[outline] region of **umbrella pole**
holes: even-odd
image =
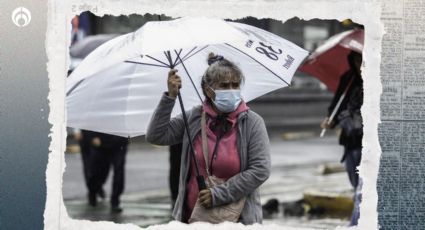
[[[351,86],[354,79],[354,77],[353,76],[350,80],[350,81],[343,93],[339,99],[330,116],[327,122],[327,125],[330,125],[332,122],[344,99],[348,91]],[[321,132],[320,137],[323,137],[326,131],[326,128],[323,128]]]
[[[206,189],[206,186],[204,177],[201,175],[200,175],[198,166],[199,164],[198,159],[197,161],[196,155],[194,150],[194,146],[192,142],[192,140],[190,136],[188,122],[187,123],[187,118],[184,107],[182,98],[180,92],[178,92],[178,98],[180,106],[182,113],[186,131],[189,141],[189,145],[190,151],[195,163],[196,175],[198,186],[199,191]]]
[[[185,128],[188,138],[189,142],[189,146],[191,154],[194,160],[196,173],[196,177],[199,191],[203,190],[207,188],[206,186],[204,176],[200,175],[198,166],[199,164],[198,160],[197,160],[194,148],[191,137],[190,136],[189,127],[186,114],[185,111],[183,102],[182,97],[179,90],[178,94],[178,98],[184,122]],[[172,62],[171,57],[170,51],[168,51],[164,53],[168,60],[170,64],[170,69],[174,68],[174,66]],[[178,53],[175,51],[177,55],[177,56],[181,61],[183,66],[184,66],[183,62],[180,57]],[[185,69],[185,70],[189,77],[191,77],[190,76],[186,68]]]

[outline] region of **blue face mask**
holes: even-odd
[[[241,102],[241,91],[238,89],[234,90],[213,90],[215,94],[215,100],[213,100],[214,105],[215,105],[218,110],[224,113],[229,113],[235,111]]]

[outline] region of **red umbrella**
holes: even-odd
[[[317,78],[327,86],[329,90],[335,92],[339,83],[340,77],[350,68],[347,59],[348,54],[352,51],[362,53],[364,41],[364,29],[354,29],[337,34],[328,39],[325,43],[320,46],[310,55],[299,69],[301,71],[309,74]]]

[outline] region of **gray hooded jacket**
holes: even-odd
[[[230,178],[223,184],[211,188],[212,198],[212,206],[215,207],[237,201],[245,195],[247,198],[239,220],[243,224],[262,223],[262,210],[258,188],[262,183],[268,179],[271,165],[270,160],[269,140],[263,119],[259,115],[252,111],[245,111],[238,115],[238,132],[237,145],[240,156],[241,168],[241,172]],[[183,141],[178,197],[173,212],[173,217],[177,220],[182,221],[185,207],[186,188],[189,174],[190,162],[189,141],[185,131],[183,118],[181,114],[170,120],[175,100],[164,94],[151,119],[146,135],[146,140],[152,144],[163,145],[173,145]],[[193,140],[200,132],[201,106],[197,106],[191,110],[186,112],[190,131],[190,136]]]

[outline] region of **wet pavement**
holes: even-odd
[[[122,200],[122,206],[125,210],[120,214],[110,214],[108,199],[100,200],[97,207],[89,207],[86,197],[87,193],[83,180],[82,173],[81,157],[79,153],[66,153],[65,160],[67,165],[64,176],[63,195],[68,214],[74,219],[99,220],[107,220],[119,223],[132,223],[144,227],[155,224],[167,223],[171,220],[170,213],[170,197],[168,187],[168,148],[149,145],[139,141],[130,144],[126,166],[126,188]],[[260,188],[262,203],[266,203],[270,199],[276,199],[280,202],[293,202],[301,199],[306,192],[348,197],[352,195],[351,186],[345,172],[338,172],[325,175],[321,173],[320,167],[326,164],[339,164],[342,152],[342,147],[338,145],[337,137],[333,135],[323,138],[319,138],[313,135],[298,135],[296,139],[281,138],[289,135],[273,135],[271,139],[272,172],[270,177]],[[348,225],[348,217],[340,218],[321,217],[321,218],[304,216],[300,217],[284,217],[280,206],[279,212],[264,220],[264,224],[275,224],[293,227],[305,227],[321,229],[326,229]],[[104,188],[109,195],[111,183],[110,177]]]

